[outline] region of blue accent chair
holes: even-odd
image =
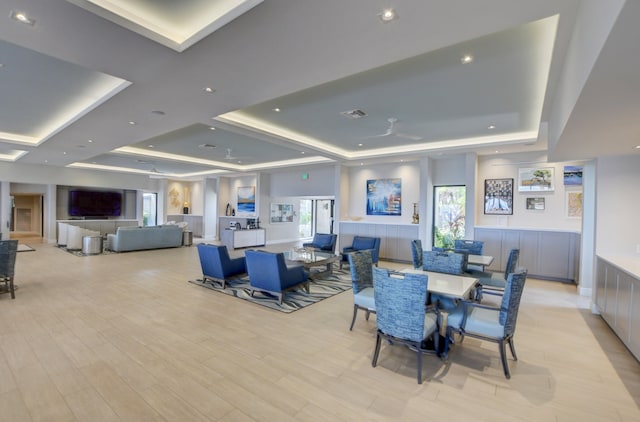
[[[427,312],[425,307],[427,294],[428,276],[424,274],[412,274],[394,273],[382,268],[373,268],[373,279],[376,308],[377,334],[376,343],[371,366],[376,367],[383,337],[390,345],[403,344],[417,352],[417,378],[418,384],[422,384],[422,353],[429,353],[435,354],[438,349],[438,317],[436,313]],[[435,345],[435,350],[427,348],[427,340],[432,337]]]
[[[302,288],[309,294],[309,272],[304,269],[303,265],[299,264],[295,264],[287,265],[283,252],[275,253],[258,250],[247,250],[245,253],[247,269],[250,283],[250,295],[253,296],[256,291],[276,296],[281,304],[285,292]]]
[[[513,339],[515,332],[517,317],[522,294],[527,274],[527,269],[522,269],[508,275],[500,307],[492,307],[473,302],[464,301],[453,311],[449,312],[447,319],[447,338],[451,338],[454,332],[458,332],[461,336],[461,343],[465,336],[469,336],[483,340],[499,343],[500,356],[504,373],[507,380],[511,377],[506,355],[506,344],[508,344],[514,360],[517,360]]]
[[[365,319],[368,321],[370,314],[376,312],[373,284],[373,267],[370,250],[352,252],[348,256],[352,281],[354,300],[354,305],[353,316],[350,328],[351,331],[355,322],[358,309],[366,311]]]
[[[378,261],[380,246],[380,241],[381,241],[379,237],[371,237],[355,236],[352,242],[352,246],[344,247],[342,253],[342,259],[340,263],[340,268],[342,268],[343,263],[348,262],[348,254],[360,250],[371,250],[371,256],[373,264],[378,265]]]
[[[515,272],[519,258],[519,249],[515,248],[510,251],[504,273],[480,272],[472,272],[473,277],[479,278],[479,288],[476,289],[476,300],[481,301],[483,293],[494,295],[502,295],[504,291],[508,275]]]
[[[231,259],[226,246],[221,246],[209,244],[198,244],[197,247],[201,265],[204,281],[211,280],[209,281],[221,283],[223,290],[226,286],[226,279],[232,276],[246,273],[246,265],[244,257]]]
[[[411,241],[411,245],[413,265],[415,269],[423,269],[423,252],[422,244],[420,239],[416,239]]]
[[[465,256],[462,254],[453,252],[431,251],[423,251],[423,270],[456,275],[464,275],[464,270]],[[446,296],[435,294],[431,294],[431,303],[438,303],[439,307],[446,309],[451,309],[457,307],[457,301],[454,299]]]
[[[312,242],[303,243],[303,247],[307,248],[309,247],[328,252],[335,253],[336,244],[337,238],[337,234],[327,234],[315,233]]]

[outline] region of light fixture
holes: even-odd
[[[212,93],[216,90],[210,87],[205,87],[203,90],[208,93]]]
[[[155,148],[155,145],[151,144],[150,145],[149,143],[148,148]]]
[[[494,125],[489,125],[488,128],[490,130],[492,130],[496,128],[496,126]]]
[[[273,108],[272,111],[277,112],[281,112],[281,109],[277,107],[275,108]]]
[[[381,21],[381,22],[386,23],[390,22],[398,18],[398,16],[394,9],[390,8],[386,9],[385,9],[377,15]]]
[[[640,149],[640,145],[636,145],[635,148],[636,149]]]
[[[33,26],[35,23],[35,19],[29,18],[26,14],[26,13],[14,10],[12,10],[10,16],[11,18],[21,23],[27,24]]]
[[[360,143],[359,142],[358,147],[362,147],[363,145],[364,144]]]
[[[215,127],[211,126],[209,129],[213,131],[217,130],[216,129]]]
[[[136,122],[134,121],[129,121],[128,124],[131,125],[136,125]]]
[[[305,152],[306,151],[301,151],[301,155],[302,153],[304,156]]]
[[[89,143],[93,143],[93,140],[92,139],[88,139],[87,143],[88,142]]]
[[[474,61],[474,57],[473,56],[469,54],[466,54],[462,56],[460,60],[462,64],[469,64],[473,62]]]

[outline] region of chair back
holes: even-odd
[[[198,244],[197,247],[202,270],[204,275],[221,279],[225,279],[225,273],[224,268],[229,264],[230,260],[227,247],[223,245],[222,246],[207,244]]]
[[[331,234],[315,233],[312,242],[303,244],[303,246],[311,246],[315,248],[320,249],[324,251],[328,251],[335,252],[337,238],[337,234]]]
[[[18,244],[18,240],[5,240],[0,242],[0,277],[5,278],[10,278],[14,277],[15,269],[16,256]]]
[[[465,258],[464,254],[452,252],[428,251],[424,251],[423,255],[424,271],[430,271],[451,274],[463,274],[464,270]]]
[[[518,312],[521,299],[527,275],[527,269],[522,269],[515,273],[510,273],[507,278],[507,282],[505,288],[500,308],[499,322],[504,325],[504,330],[505,336],[510,336],[514,334],[515,330]]]
[[[268,290],[277,291],[281,290],[280,276],[286,272],[286,265],[283,253],[275,253],[259,250],[247,250],[245,253],[247,272],[252,285],[258,285]]]
[[[354,250],[360,250],[371,249],[372,259],[374,263],[378,263],[378,258],[381,238],[377,237],[354,236],[351,248]]]
[[[419,342],[424,339],[425,306],[427,295],[428,276],[424,274],[414,274],[392,273],[387,269],[373,268],[374,295],[376,306],[376,316],[377,328],[385,334],[402,339]]]
[[[519,257],[519,249],[515,248],[510,251],[505,269],[504,278],[506,280],[509,274],[514,273],[516,269],[517,264]]]
[[[469,254],[478,255],[482,255],[483,251],[484,241],[469,240],[461,239],[455,239],[454,242],[454,252],[465,252]]]
[[[411,246],[413,262],[414,269],[423,269],[423,253],[422,244],[420,239],[415,239],[411,241]]]
[[[349,263],[353,289],[353,293],[356,294],[368,287],[373,287],[373,265],[370,250],[364,250],[362,251],[358,251],[348,254]]]

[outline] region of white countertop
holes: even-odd
[[[598,254],[597,256],[605,260],[611,264],[623,270],[636,278],[640,279],[640,254]]]
[[[368,224],[387,225],[404,226],[408,226],[419,227],[419,225],[417,224],[407,223],[393,222],[377,221],[357,220],[359,221],[351,220],[342,220],[338,222],[341,224],[345,223],[362,224]]]
[[[483,229],[506,230],[521,230],[525,231],[548,232],[560,232],[581,234],[581,231],[577,230],[572,230],[549,228],[525,227],[500,226],[478,226],[480,225],[474,227],[474,229]]]

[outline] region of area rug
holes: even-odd
[[[250,286],[248,276],[244,276],[227,280],[227,287],[224,290],[219,283],[205,282],[201,279],[189,280],[190,283],[257,304],[268,308],[287,313],[290,313],[328,298],[352,288],[351,280],[349,272],[341,270],[334,270],[332,275],[329,275],[322,279],[317,279],[311,280],[309,284],[310,290],[308,294],[302,289],[285,293],[282,304],[281,305],[276,297],[256,291],[253,297],[250,296]]]
[[[19,243],[18,245],[17,252],[23,252],[34,251],[36,250],[28,245]]]

